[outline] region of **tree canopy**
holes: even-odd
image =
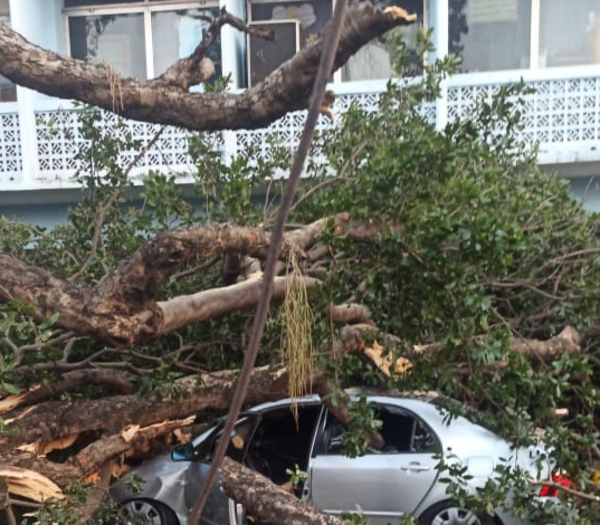
[[[315,391],[329,399],[351,384],[409,392],[432,391],[455,413],[466,413],[519,444],[543,437],[573,481],[563,495],[577,510],[579,523],[593,523],[599,509],[591,474],[600,458],[598,398],[600,247],[597,238],[598,220],[571,197],[567,181],[538,169],[535,148],[520,141],[519,107],[525,86],[511,86],[475,104],[469,116],[437,130],[422,109],[436,100],[443,76],[456,71],[456,59],[449,57],[425,67],[421,79],[390,80],[375,112],[352,107],[316,138],[281,246],[273,300],[247,404]],[[223,139],[219,129],[263,126],[291,110],[304,108],[322,49],[320,41],[306,48],[259,85],[239,96],[222,91],[188,94],[190,72],[204,60],[202,43],[188,62],[182,61],[153,82],[120,79],[121,105],[116,109],[103,68],[55,55],[32,45],[0,24],[0,73],[23,85],[51,94],[80,100],[86,147],[79,152],[82,200],[70,209],[67,223],[49,230],[5,218],[0,219],[0,460],[9,469],[39,473],[44,494],[60,498],[38,512],[38,518],[67,524],[90,516],[68,514],[69,504],[90,496],[85,485],[98,477],[105,484],[125,458],[155,454],[176,428],[189,427],[227,409],[262,285],[262,270],[284,181],[277,175],[289,169],[292,154],[273,137],[268,160],[251,148],[228,160],[220,154]],[[136,189],[125,154],[148,147],[100,125],[101,108],[128,117],[193,129],[188,149],[194,162],[193,183],[185,191],[171,174],[151,170]],[[361,4],[351,9],[336,57],[336,68],[372,37],[408,20]],[[499,485],[489,484],[480,496],[480,505],[501,501],[519,473],[508,473]],[[387,38],[396,51],[399,74],[409,60],[394,29]],[[354,417],[351,431],[362,437],[366,421]],[[31,491],[13,489],[13,500],[32,496]],[[428,49],[426,34],[419,39],[420,52]],[[134,439],[124,440],[123,431],[133,428]],[[224,13],[222,23],[242,24]],[[573,524],[572,514],[554,521]],[[248,473],[233,470],[240,480]]]

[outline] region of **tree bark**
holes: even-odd
[[[42,444],[63,439],[84,432],[119,432],[128,425],[137,424],[144,427],[170,419],[179,419],[208,410],[224,410],[228,407],[238,371],[232,370],[183,378],[165,387],[163,391],[143,398],[136,394],[104,397],[99,399],[74,401],[52,401],[16,410],[3,416],[10,434],[0,438],[0,449],[9,450],[23,444],[37,443]],[[253,372],[252,385],[247,394],[246,403],[251,404],[280,399],[287,396],[287,369],[281,365],[257,367]]]
[[[289,492],[257,473],[228,458],[224,458],[222,465],[222,482],[226,492],[234,500],[244,505],[248,514],[257,517],[262,521],[275,525],[346,525],[344,521],[334,516],[326,514],[303,502]]]

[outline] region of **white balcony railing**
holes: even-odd
[[[490,97],[502,85],[522,78],[535,89],[535,93],[525,96],[524,120],[525,126],[523,138],[529,142],[540,144],[539,162],[543,164],[553,164],[587,162],[600,162],[600,67],[572,68],[459,75],[448,79],[444,98],[437,103],[424,107],[423,113],[431,123],[443,124],[445,118],[452,119],[469,113],[471,107],[481,97]],[[54,101],[47,101],[44,106],[38,105],[35,110],[35,131],[24,135],[35,141],[32,149],[37,155],[34,163],[29,162],[31,173],[23,173],[24,165],[20,140],[23,135],[16,103],[0,109],[0,190],[50,189],[76,186],[73,176],[79,167],[73,156],[85,145],[79,129],[80,114],[62,101],[63,109],[59,109]],[[168,168],[175,171],[189,173],[192,168],[187,152],[187,132],[176,128],[167,128],[139,161],[136,173],[140,174],[151,168]],[[227,133],[226,146],[228,153],[242,151],[251,145],[259,147],[262,155],[269,156],[266,134],[276,131],[284,144],[292,147],[297,143],[304,121],[304,112],[296,112],[287,115],[264,130],[246,130]],[[343,113],[353,102],[366,109],[375,109],[379,94],[386,84],[382,83],[342,84],[333,86],[338,96],[334,109],[336,114]],[[130,133],[135,138],[147,143],[154,135],[159,126],[129,121],[121,132]],[[318,127],[331,126],[327,119],[321,118]],[[114,122],[114,115],[105,114],[106,123]],[[135,154],[131,152],[126,162]]]
[[[20,128],[18,113],[15,111],[0,114],[0,188],[6,188],[10,186],[17,186],[20,184],[23,168],[21,147]]]

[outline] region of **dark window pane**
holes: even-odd
[[[250,37],[249,60],[249,65],[251,69],[249,77],[249,85],[254,85],[261,81],[284,62],[295,54],[298,44],[296,40],[296,32],[299,27],[299,48],[314,42],[331,17],[332,11],[332,0],[284,1],[252,1],[250,7],[250,17],[253,23],[260,25],[260,22],[270,22],[264,27],[277,33],[277,40],[273,42]],[[298,22],[298,27],[292,22]]]
[[[467,72],[528,68],[530,63],[531,0],[449,0],[449,51],[462,57],[461,72]]]
[[[321,405],[299,405],[297,419],[289,407],[274,409],[264,414],[248,448],[245,461],[248,466],[264,475],[276,483],[281,484],[289,480],[289,474],[285,471],[292,469],[297,465],[302,470],[307,470],[309,453],[316,423],[321,411]]]
[[[13,83],[4,76],[0,75],[0,102],[13,102],[17,100],[16,93],[16,87],[14,83]]]
[[[567,3],[563,0],[544,0],[540,6],[540,44],[539,63],[540,67],[553,66],[564,66],[600,63],[600,2],[596,0],[571,0]],[[556,30],[560,26],[560,31]]]
[[[304,44],[310,44],[317,38],[319,33],[331,18],[332,10],[332,4],[331,0],[314,0],[312,1],[271,2],[267,3],[252,3],[251,8],[251,18],[253,22],[259,21],[278,20],[298,20],[300,24],[302,33],[301,40]]]
[[[346,81],[361,80],[386,79],[395,75],[391,64],[389,50],[383,36],[373,40],[364,46],[354,55],[348,61],[342,69],[342,79]],[[422,25],[423,17],[423,0],[377,0],[373,2],[375,8],[382,9],[394,5],[402,7],[410,13],[417,13],[420,22],[406,26],[401,27],[401,32],[409,50],[415,50],[417,32]],[[408,75],[420,74],[422,67],[419,59],[415,55],[412,60],[413,64],[408,72],[404,72]],[[364,0],[352,0],[351,5],[356,3]]]
[[[112,15],[77,17],[69,17],[69,30],[71,49],[71,55],[75,58],[82,59],[95,63],[107,62],[120,74],[126,77],[146,79],[146,59],[144,37],[144,23],[142,14],[116,14]]]
[[[64,4],[65,8],[74,7],[79,7],[96,6],[98,7],[106,5],[117,4],[121,4],[125,2],[130,3],[143,3],[144,0],[64,0]]]
[[[152,13],[152,28],[154,55],[154,70],[155,76],[159,76],[171,65],[179,59],[189,56],[206,35],[211,22],[218,15],[219,11],[217,7],[205,9],[192,9],[172,11],[158,11]],[[213,78],[219,78],[222,73],[220,38],[217,38],[209,47],[207,55],[214,63],[216,72]]]
[[[248,80],[248,87],[253,86],[264,80],[269,74],[295,55],[301,43],[299,40],[301,29],[297,20],[281,20],[275,22],[271,21],[253,22],[258,25],[267,30],[272,31],[275,35],[275,40],[272,41],[252,36],[248,37],[248,62],[250,73]]]

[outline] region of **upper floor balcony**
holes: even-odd
[[[525,96],[523,139],[539,146],[539,163],[571,176],[600,174],[600,0],[380,0],[377,5],[396,3],[418,13],[421,25],[432,27],[437,56],[456,51],[463,57],[462,72],[448,79],[441,99],[422,110],[430,122],[440,127],[450,120],[466,115],[478,98],[489,96],[503,85],[523,79],[535,91]],[[187,0],[0,0],[0,21],[9,21],[29,39],[47,48],[90,60],[107,60],[124,74],[152,78],[172,61],[185,54],[202,33],[206,17],[221,5],[240,15],[247,11],[249,20],[266,21],[283,9],[286,18],[297,15],[304,40],[310,40],[315,31],[326,23],[334,0],[206,0],[194,2]],[[0,191],[48,190],[78,187],[74,177],[79,167],[73,156],[85,145],[79,129],[80,115],[68,101],[45,98],[22,88],[4,90],[0,76]],[[335,126],[338,118],[353,102],[370,111],[377,106],[378,96],[385,86],[385,59],[379,44],[370,61],[358,59],[335,75],[331,88],[337,93],[334,122],[322,118],[318,126]],[[139,177],[149,169],[165,168],[182,174],[182,182],[193,169],[187,151],[187,131],[168,127],[144,154],[132,174]],[[225,132],[225,155],[234,155],[252,144],[260,147],[262,155],[270,155],[265,135],[276,131],[285,145],[294,148],[303,124],[303,112],[289,114],[264,130]],[[233,31],[225,31],[214,54],[219,71],[231,75],[236,89],[242,89],[252,78],[243,47],[248,43]],[[129,121],[123,131],[144,142],[153,138],[158,126]],[[158,45],[160,33],[178,27],[171,39],[177,46]],[[560,34],[550,29],[558,22],[561,26]],[[569,17],[563,10],[569,3]],[[408,41],[415,36],[407,32]]]

